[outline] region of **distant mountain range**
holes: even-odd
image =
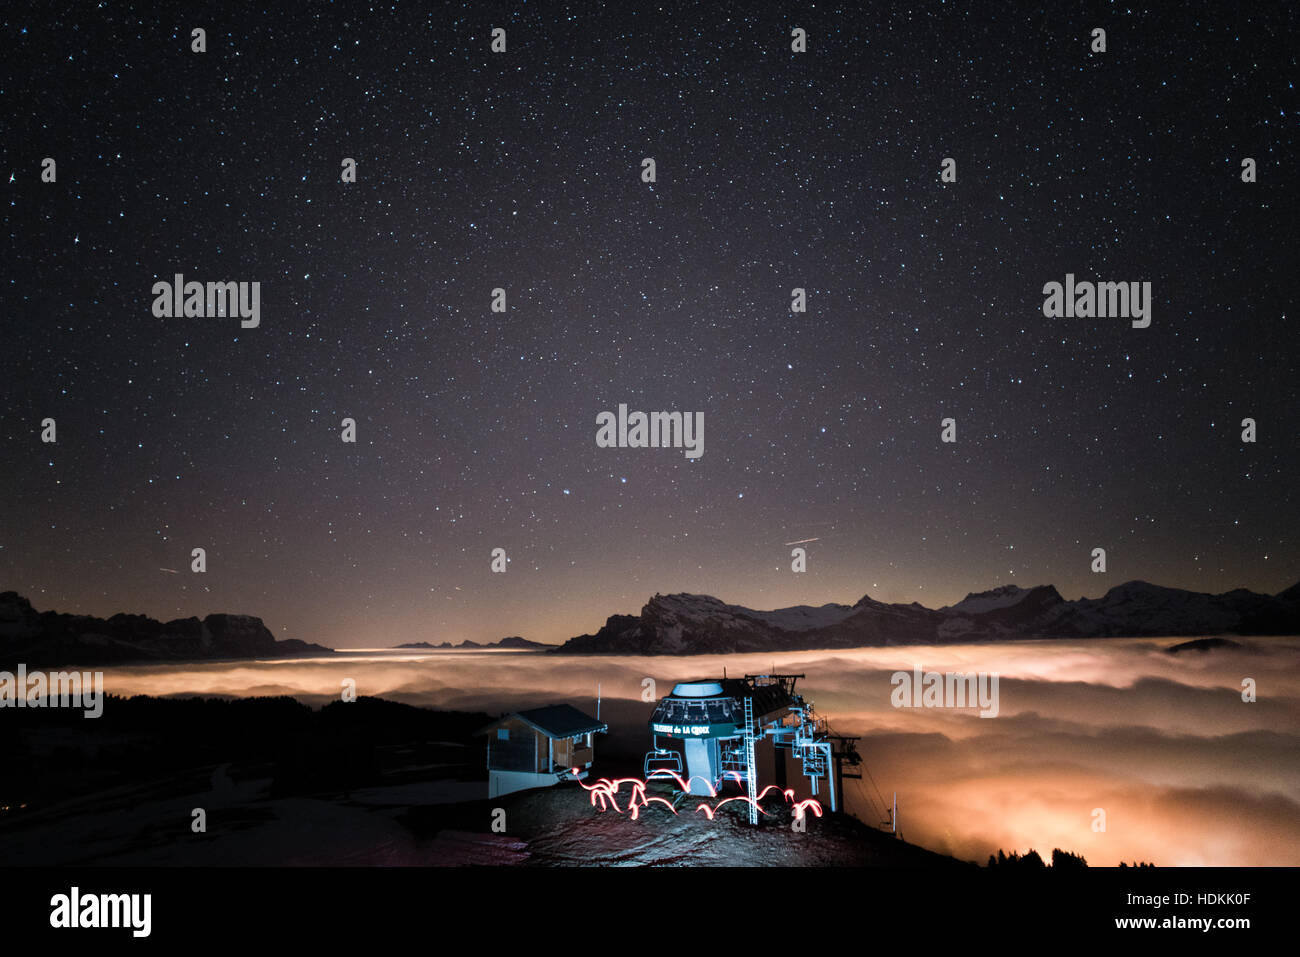
[[[115,664],[136,661],[162,661],[285,657],[335,654],[332,649],[294,639],[277,640],[258,617],[212,613],[201,620],[193,617],[161,622],[143,615],[116,614],[109,618],[35,611],[28,599],[12,591],[0,593],[0,665],[24,663],[30,667],[50,667]]]
[[[1022,588],[1012,584],[970,595],[957,604],[934,610],[915,604],[885,604],[865,596],[852,606],[832,604],[759,611],[725,603],[710,596],[686,594],[655,595],[637,615],[612,615],[598,632],[569,639],[556,653],[670,655],[782,651],[1035,638],[1072,638],[1300,634],[1300,583],[1274,596],[1239,589],[1215,595],[1131,581],[1110,589],[1102,598],[1067,601],[1050,585]]]
[[[472,650],[479,649],[515,649],[522,650],[545,649],[554,649],[555,646],[533,641],[517,636],[512,636],[485,644],[467,640],[454,645],[448,641],[435,645],[428,642],[417,642],[398,645],[393,647],[404,649],[425,649],[434,650],[453,649],[457,650],[464,649]]]
[[[1026,588],[1009,585],[970,595],[957,604],[933,610],[918,604],[886,604],[865,596],[852,606],[833,604],[760,611],[725,603],[711,596],[687,594],[654,595],[638,615],[612,615],[597,633],[576,636],[558,647],[514,636],[485,644],[466,640],[458,644],[418,642],[396,646],[403,649],[518,649],[567,654],[674,655],[787,651],[1036,638],[1169,637],[1197,638],[1221,635],[1300,635],[1300,582],[1274,596],[1239,589],[1216,595],[1131,581],[1111,589],[1102,598],[1066,601],[1051,584]],[[161,622],[143,615],[116,614],[108,618],[35,611],[27,598],[10,591],[0,593],[0,668],[21,662],[31,667],[116,664],[137,661],[175,661],[332,655],[335,650],[295,639],[277,640],[258,617],[218,614]]]

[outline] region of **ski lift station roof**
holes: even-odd
[[[754,675],[743,678],[714,678],[696,679],[676,684],[670,693],[659,701],[650,720],[651,729],[654,733],[671,737],[730,738],[743,732],[744,699],[752,699],[754,716],[762,724],[783,713],[793,704],[801,703],[799,697],[793,693],[794,676],[788,676],[789,680],[756,680]]]

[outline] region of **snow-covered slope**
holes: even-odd
[[[1009,607],[1017,604],[1030,594],[1030,590],[1014,585],[1004,585],[989,591],[969,594],[960,602],[952,606],[948,606],[939,610],[973,614],[980,614],[990,611]]]
[[[742,606],[726,604],[710,596],[680,593],[665,596],[657,595],[643,608],[642,614],[653,613],[665,618],[695,622],[714,621],[731,628],[749,621],[759,621],[781,630],[799,632],[835,624],[853,613],[851,606],[828,604],[818,607],[803,605],[767,611],[756,610]]]

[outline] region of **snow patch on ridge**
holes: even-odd
[[[1030,589],[1025,589],[1015,585],[1005,585],[985,592],[968,594],[960,603],[939,610],[952,611],[967,614],[978,614],[1010,607],[1018,603],[1030,593]]]
[[[741,625],[744,620],[758,621],[776,629],[792,632],[803,632],[836,624],[853,614],[853,609],[847,606],[832,603],[817,607],[803,605],[766,611],[755,610],[742,606],[730,605],[710,596],[681,593],[669,595],[657,595],[643,608],[643,614],[651,612],[666,621],[713,622],[726,627]],[[676,626],[676,637],[680,637],[680,626],[669,625],[670,631]]]

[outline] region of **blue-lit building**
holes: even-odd
[[[734,782],[754,797],[770,783],[785,790],[791,767],[808,778],[812,796],[825,796],[832,811],[837,809],[836,782],[831,772],[834,753],[823,721],[813,714],[811,703],[795,692],[795,682],[803,675],[775,674],[679,682],[657,705],[649,722],[654,749],[646,755],[645,770],[648,777],[656,771],[675,771],[686,781],[689,794],[702,795],[719,792],[727,782]]]

